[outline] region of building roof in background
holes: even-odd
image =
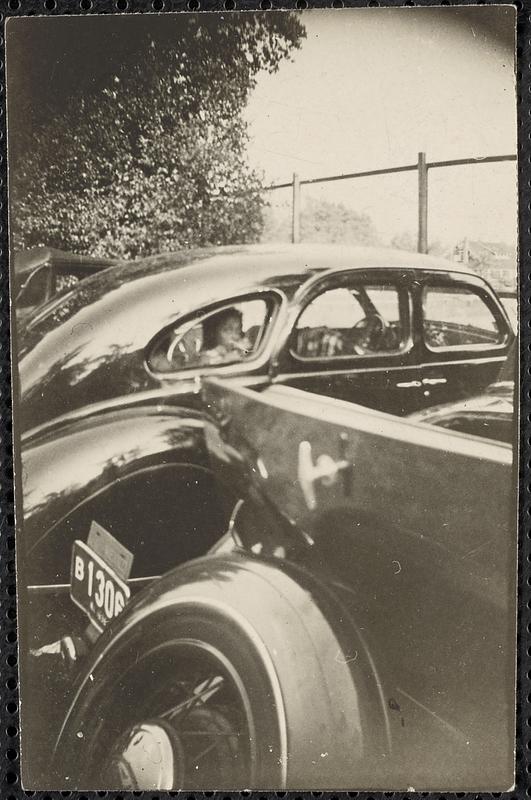
[[[453,247],[444,252],[444,256],[455,262],[468,264],[474,270],[480,268],[512,271],[516,277],[517,267],[517,254],[515,246],[502,242],[489,242],[465,239],[459,242]]]
[[[516,268],[516,247],[502,242],[488,242],[472,240],[468,242],[469,257],[476,258],[486,261],[492,261],[493,265],[500,266],[506,265],[512,268]]]

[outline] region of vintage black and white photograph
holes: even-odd
[[[517,360],[518,311],[517,192],[514,6],[235,11],[26,17],[9,19],[6,26],[11,320],[13,374],[22,785],[25,790],[304,790],[505,791],[514,785],[518,449]]]

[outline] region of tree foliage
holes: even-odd
[[[367,214],[357,212],[341,203],[336,203],[308,198],[304,206],[301,222],[301,237],[303,241],[329,243],[339,243],[365,245],[377,245],[379,237],[371,219]]]
[[[182,14],[171,35],[144,35],[130,59],[114,66],[103,85],[75,96],[69,108],[54,115],[32,137],[31,146],[17,150],[12,165],[12,228],[15,249],[44,245],[103,256],[136,257],[190,246],[255,241],[261,233],[261,180],[246,164],[247,129],[241,113],[260,70],[275,71],[305,34],[294,13],[241,14],[223,21],[215,14]]]
[[[411,252],[416,252],[418,244],[416,235],[408,231],[405,231],[396,235],[391,239],[390,246],[395,249],[404,250]],[[428,253],[435,256],[446,256],[448,248],[443,244],[437,240],[428,242]]]
[[[300,241],[320,243],[337,243],[361,245],[379,245],[379,237],[371,219],[367,214],[357,212],[343,204],[307,197],[302,204],[300,227]],[[280,215],[277,210],[271,207],[266,210],[264,230],[262,237],[262,241],[289,241],[291,234],[291,210],[286,208]]]

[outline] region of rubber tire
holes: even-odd
[[[124,616],[123,625],[114,638],[105,633],[70,708],[55,749],[54,774],[57,786],[79,790],[121,788],[101,785],[101,753],[109,750],[113,743],[105,732],[118,722],[124,727],[134,706],[139,679],[149,692],[149,680],[133,671],[136,663],[144,670],[146,654],[167,642],[193,638],[221,651],[231,663],[245,685],[250,702],[257,740],[258,758],[252,785],[218,786],[198,786],[194,789],[322,790],[359,789],[375,778],[374,738],[367,727],[379,723],[376,707],[373,721],[367,713],[367,698],[359,695],[372,690],[370,669],[360,642],[356,643],[356,659],[345,652],[344,637],[337,635],[330,620],[330,597],[320,604],[302,583],[274,565],[245,557],[232,556],[199,560],[175,571],[160,582],[156,597],[149,596]],[[150,678],[156,692],[157,673]],[[123,702],[124,692],[131,702]],[[120,703],[114,701],[120,691]]]

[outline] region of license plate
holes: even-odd
[[[91,621],[99,631],[103,630],[107,623],[119,615],[124,608],[130,596],[130,590],[127,584],[103,558],[84,542],[75,540],[72,552],[70,594],[74,603],[85,612]]]

